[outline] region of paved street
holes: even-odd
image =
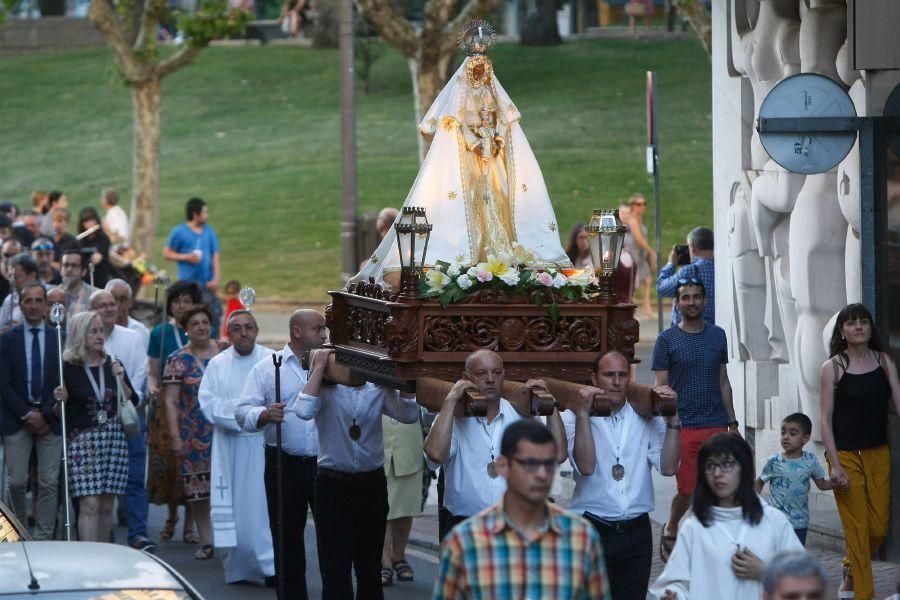
[[[177,527],[176,536],[168,542],[160,542],[158,533],[165,523],[166,507],[151,506],[149,530],[153,539],[159,543],[157,555],[165,560],[186,577],[207,600],[275,600],[276,591],[253,583],[228,585],[224,583],[222,563],[218,556],[206,561],[194,560],[193,555],[198,546],[181,543],[181,521]],[[386,589],[385,599],[420,599],[429,597],[436,577],[438,559],[436,550],[419,546],[409,547],[407,558],[416,574],[416,581],[407,583],[395,583],[393,587]],[[306,530],[307,558],[307,578],[311,600],[322,597],[321,579],[318,575],[318,563],[315,548],[315,531],[311,518]],[[126,536],[126,529],[118,526],[116,533],[120,540]]]

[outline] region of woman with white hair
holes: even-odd
[[[55,390],[56,400],[66,400],[66,415],[68,427],[69,481],[71,496],[78,500],[78,536],[80,541],[109,541],[112,526],[114,496],[125,493],[129,466],[127,442],[117,412],[118,382],[124,382],[124,396],[136,405],[137,397],[121,363],[108,356],[104,350],[105,336],[101,320],[97,312],[87,311],[74,315],[68,323],[66,347],[63,356],[63,386]]]

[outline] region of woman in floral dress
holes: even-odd
[[[198,400],[199,384],[209,361],[218,351],[217,345],[211,338],[213,314],[208,306],[200,304],[182,314],[181,323],[189,340],[188,344],[168,358],[163,376],[166,410],[172,453],[177,457],[186,501],[192,508],[193,518],[199,532],[201,548],[193,555],[197,559],[207,559],[213,556],[211,519],[210,515],[210,481],[213,426],[203,415]]]

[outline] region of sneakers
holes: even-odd
[[[156,544],[147,538],[142,536],[138,536],[131,542],[130,546],[135,549],[147,552],[153,554],[155,554],[157,548]]]

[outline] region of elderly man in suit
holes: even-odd
[[[25,322],[0,336],[0,432],[3,436],[7,465],[9,495],[14,513],[20,521],[27,522],[26,493],[29,459],[34,448],[37,452],[37,486],[38,500],[35,521],[34,540],[52,539],[58,498],[58,482],[63,442],[56,422],[52,417],[53,391],[58,385],[58,351],[54,332],[44,321],[47,304],[47,292],[41,284],[35,282],[24,285],[19,294],[19,305]]]

